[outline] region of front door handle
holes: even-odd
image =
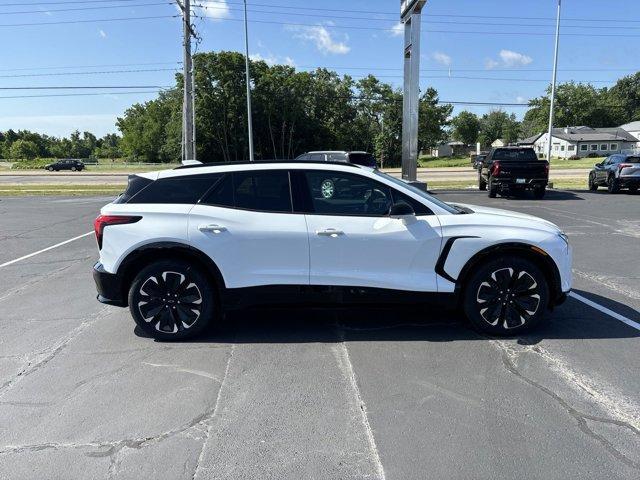
[[[320,236],[328,236],[334,238],[338,237],[339,236],[344,235],[344,232],[333,228],[326,228],[328,229],[320,230],[316,231],[316,234]]]
[[[199,231],[204,232],[208,232],[212,233],[217,234],[227,231],[226,227],[215,224],[203,224],[198,227]]]

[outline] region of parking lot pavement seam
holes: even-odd
[[[339,343],[334,349],[334,354],[340,370],[348,381],[355,399],[355,403],[360,415],[365,432],[370,452],[370,457],[374,464],[377,475],[380,480],[385,480],[385,472],[380,457],[376,443],[374,434],[368,418],[367,409],[358,386],[357,379],[349,354],[343,329],[340,324],[336,324]]]
[[[0,386],[0,398],[2,398],[16,383],[43,367],[53,359],[61,352],[76,338],[86,329],[98,321],[110,311],[108,307],[104,306],[91,319],[83,322],[71,331],[68,335],[55,345],[38,353],[35,357],[28,360],[28,364],[15,375]]]
[[[523,353],[534,353],[546,360],[554,356],[539,346],[529,346],[518,349],[505,341],[495,339],[490,342],[497,347],[501,355],[503,365],[506,370],[521,380],[544,393],[558,403],[576,422],[581,431],[598,442],[613,456],[626,465],[640,471],[640,463],[633,460],[620,451],[602,435],[597,433],[589,427],[588,421],[608,424],[618,426],[630,430],[635,436],[640,436],[640,429],[636,415],[629,418],[623,414],[624,419],[614,419],[586,414],[573,407],[563,398],[549,388],[523,374],[517,367],[517,359]],[[590,391],[580,386],[579,390],[591,396]],[[618,409],[612,412],[604,408],[607,413],[620,413]],[[600,407],[604,407],[601,403],[596,401]],[[575,388],[575,384],[569,383]],[[590,401],[596,398],[590,397]],[[597,395],[602,398],[601,394]]]
[[[211,421],[216,415],[218,410],[223,389],[226,383],[232,359],[234,355],[236,346],[234,343],[231,347],[227,360],[224,373],[219,388],[214,407],[210,415],[202,420],[200,423],[205,427],[204,432],[204,438],[202,444],[201,450],[198,456],[192,476],[192,480],[196,479],[200,470],[200,466],[204,457],[206,449],[206,446],[210,437],[212,425],[211,426]]]

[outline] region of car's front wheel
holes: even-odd
[[[143,331],[154,338],[161,340],[177,340],[192,337],[200,333],[209,325],[219,309],[216,299],[214,286],[204,273],[189,263],[179,260],[163,260],[154,263],[141,270],[131,285],[129,293],[129,307],[134,320]]]
[[[482,191],[486,191],[487,187],[487,184],[482,175],[480,169],[478,169],[478,180],[479,190]]]
[[[490,335],[503,336],[519,334],[530,329],[540,322],[544,315],[549,301],[549,286],[543,273],[532,261],[512,255],[507,255],[498,259],[481,264],[472,274],[464,287],[463,306],[465,314],[475,328]]]

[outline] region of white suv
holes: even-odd
[[[101,258],[93,270],[101,302],[130,308],[133,318],[144,331],[158,339],[178,339],[198,334],[230,307],[267,302],[292,302],[294,298],[326,304],[371,301],[437,302],[438,306],[460,306],[474,327],[493,335],[517,334],[537,324],[548,309],[562,302],[571,286],[571,250],[566,237],[553,223],[528,215],[483,207],[447,204],[414,187],[374,169],[342,163],[260,162],[193,166],[131,176],[127,190],[112,203],[104,206],[94,224]]]

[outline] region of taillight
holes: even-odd
[[[545,166],[545,173],[547,177],[549,175],[550,167],[549,163],[546,163]]]
[[[499,161],[494,161],[492,167],[491,173],[494,177],[495,176],[500,174],[500,168],[501,166]]]
[[[113,225],[117,225],[134,223],[139,221],[142,217],[140,216],[127,216],[105,215],[99,215],[94,222],[94,229],[96,237],[97,242],[100,250],[102,247],[103,234],[105,226]]]
[[[633,164],[623,163],[622,163],[618,165],[619,170],[621,170],[628,167],[633,167]]]

